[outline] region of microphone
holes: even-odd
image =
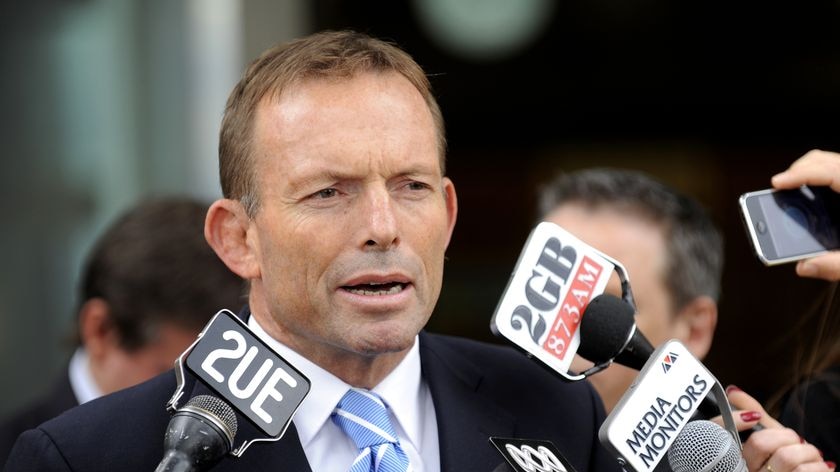
[[[295,413],[310,389],[310,381],[248,328],[247,324],[228,310],[220,310],[201,331],[196,341],[174,362],[177,386],[166,407],[174,415],[166,431],[167,450],[178,452],[176,446],[187,449],[191,444],[177,445],[195,432],[186,428],[202,428],[200,434],[215,428],[212,448],[207,450],[217,460],[226,454],[239,458],[252,443],[266,441],[277,441],[283,436]],[[216,396],[198,396],[187,401],[187,405],[179,409],[179,401],[192,394],[196,382],[208,387]],[[242,431],[235,448],[233,442],[236,433],[237,415],[252,427]],[[190,431],[182,438],[172,437],[182,431]],[[158,469],[177,472],[183,469]]]
[[[597,364],[613,359],[617,363],[640,371],[654,351],[654,348],[641,331],[637,329],[634,317],[634,308],[630,305],[617,297],[607,294],[602,294],[593,298],[584,311],[580,327],[580,344],[578,352],[581,356]]]
[[[208,470],[221,460],[232,448],[237,429],[237,419],[232,407],[220,399],[210,395],[199,395],[189,400],[186,405],[176,411],[168,424],[164,440],[165,453],[155,472],[198,472]]]
[[[653,346],[636,326],[633,307],[619,298],[608,294],[601,294],[591,300],[584,312],[580,327],[580,344],[578,352],[581,356],[597,364],[613,359],[616,363],[638,370],[642,368],[654,352]],[[708,418],[720,414],[721,409],[713,395],[707,395],[698,408],[701,415]],[[750,429],[741,433],[742,442],[752,432],[763,429],[763,425],[757,424]]]
[[[669,464],[674,472],[747,472],[747,465],[738,447],[729,432],[717,424],[706,420],[696,420],[688,423],[677,437],[667,454]]]

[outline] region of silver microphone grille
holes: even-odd
[[[238,425],[235,413],[230,405],[220,399],[210,395],[199,395],[192,398],[186,403],[185,408],[189,407],[206,411],[214,416],[229,430],[231,439],[236,435]]]
[[[739,448],[728,431],[717,424],[706,420],[690,421],[679,434],[668,451],[667,456],[671,469],[675,472],[731,472],[744,468],[743,461]]]

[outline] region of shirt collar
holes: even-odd
[[[95,380],[90,369],[89,357],[84,348],[77,348],[70,361],[68,370],[71,387],[79,404],[82,404],[99,397],[103,395]]]
[[[264,330],[253,315],[248,318],[248,325],[255,334],[277,352],[288,362],[304,374],[311,382],[310,390],[293,418],[301,444],[305,448],[325,424],[329,421],[333,410],[350,386],[342,380],[275,339]],[[419,349],[419,337],[415,337],[414,344],[406,356],[394,370],[372,390],[382,397],[392,411],[400,428],[416,448],[420,446],[421,434],[422,402],[420,402],[421,372]]]

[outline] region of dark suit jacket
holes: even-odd
[[[42,423],[78,405],[77,400],[71,386],[67,368],[65,368],[63,374],[47,395],[33,403],[26,406],[21,410],[4,419],[0,425],[0,464],[4,464],[13,445],[20,434],[29,429],[35,428]]]
[[[578,471],[620,471],[616,461],[609,458],[598,442],[597,431],[605,416],[601,401],[587,382],[566,383],[512,348],[422,332],[420,338],[421,369],[433,396],[438,426],[442,471],[491,471],[502,462],[502,456],[487,442],[490,436],[551,440]],[[16,444],[5,470],[9,472],[26,471],[153,471],[162,458],[164,431],[170,418],[164,406],[176,388],[174,374],[169,372],[138,386],[86,403],[22,435]],[[311,471],[292,423],[280,441],[252,444],[241,458],[225,457],[213,471]],[[240,418],[240,432],[252,426]],[[196,382],[196,389],[207,388]],[[194,389],[187,399],[199,392]]]

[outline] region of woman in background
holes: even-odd
[[[796,345],[809,346],[810,353],[804,355],[795,367],[792,383],[776,402],[781,405],[779,419],[785,425],[797,431],[803,439],[820,449],[826,461],[837,462],[840,458],[840,295],[837,288],[840,277],[840,251],[832,251],[826,254],[797,262],[796,271],[799,276],[825,279],[833,282],[828,289],[823,310],[813,311],[818,315],[816,335],[809,335]],[[772,184],[777,189],[797,188],[802,185],[828,186],[840,194],[840,154],[826,151],[813,150],[794,162],[789,169],[773,177]],[[806,323],[810,321],[806,316],[800,323]]]

